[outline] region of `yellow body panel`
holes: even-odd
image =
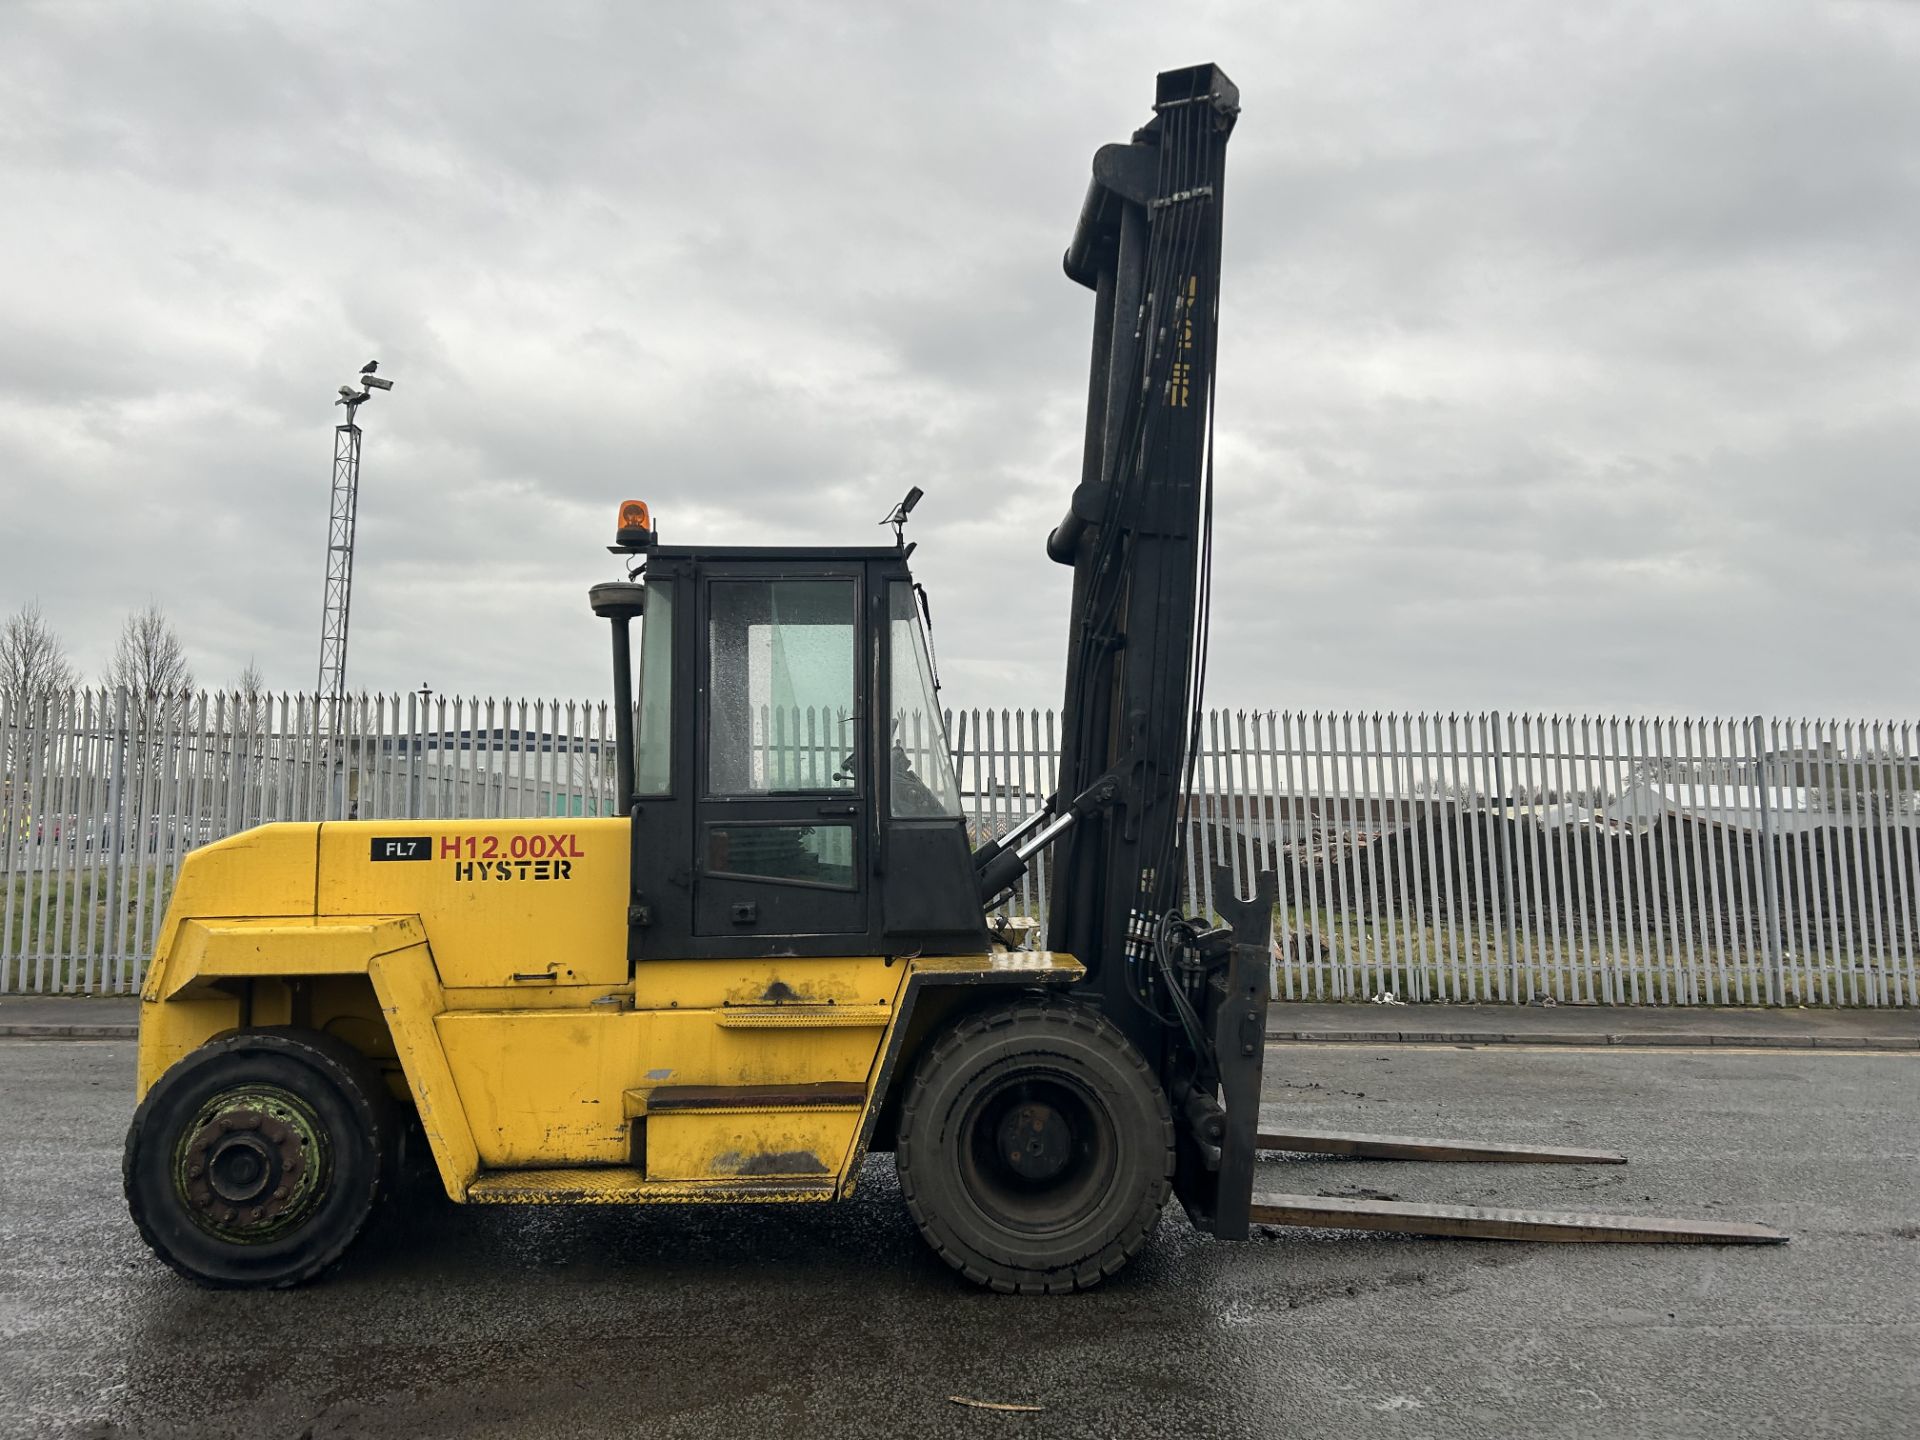
[[[646,1173],[649,1179],[684,1180],[796,1177],[825,1178],[838,1177],[862,1114],[859,1106],[844,1110],[786,1110],[767,1113],[682,1113],[651,1117],[646,1124]]]
[[[724,1006],[795,1005],[869,1006],[890,1004],[898,990],[898,970],[875,957],[819,958],[790,958],[759,960],[719,959],[681,960],[647,960],[639,966],[635,978],[635,1008],[710,1008]]]
[[[314,917],[318,825],[281,823],[258,827],[194,850],[183,863],[156,944],[156,959],[170,955],[178,925],[188,918]],[[166,968],[157,962],[149,971],[142,998],[156,999]]]
[[[627,909],[630,825],[621,819],[554,819],[550,820],[345,822],[319,826],[316,914],[413,914],[419,917],[431,939],[442,982],[448,988],[503,985],[618,985],[627,980]],[[423,841],[427,853],[418,858],[374,859],[383,842]]]
[[[628,825],[620,820],[362,822],[268,826],[197,851],[185,862],[143,995],[138,1087],[141,1095],[176,1061],[223,1030],[281,1023],[332,1032],[387,1067],[392,1086],[418,1109],[446,1190],[456,1201],[634,1203],[672,1199],[829,1198],[844,1193],[907,1041],[973,985],[1063,983],[1083,973],[1072,957],[1018,951],[966,956],[647,960],[631,970],[627,959]],[[699,1101],[652,1104],[650,1096],[696,1086]],[[905,1014],[914,993],[942,997],[915,1018]],[[794,1086],[839,1088],[793,1102]]]
[[[327,974],[364,974],[372,957],[424,943],[426,933],[413,917],[344,916],[311,919],[183,920],[175,930],[174,961],[154,998],[165,999],[192,985],[205,986],[222,977],[291,977]]]
[[[218,991],[174,998],[166,1001],[142,1001],[136,1076],[136,1098],[144,1097],[149,1088],[172,1066],[218,1034],[239,1027],[242,1022],[242,998],[234,994]]]
[[[367,977],[375,959],[393,951],[418,949],[420,965],[432,970],[419,921],[409,917],[357,917],[246,919],[187,919],[171,913],[164,929],[172,944],[157,957],[143,989],[137,1087],[140,1096],[173,1064],[220,1032],[245,1026],[315,1023],[310,1001],[303,1008],[296,986],[311,992],[324,977]],[[318,1017],[321,1025],[377,1057],[384,1055],[374,1016],[347,996],[338,996],[344,1003]]]
[[[461,1200],[481,1166],[460,1090],[440,1045],[435,1022],[444,1009],[444,995],[428,949],[423,945],[410,950],[383,955],[370,962],[370,973],[395,1050],[448,1196]]]
[[[627,1163],[631,1141],[622,1096],[634,1087],[669,1085],[735,1086],[868,1082],[891,1019],[869,1011],[858,1026],[751,1024],[784,1016],[713,1006],[701,1009],[526,1011],[449,1011],[438,1016],[436,1029],[463,1101],[483,1167]],[[866,962],[897,990],[909,967],[876,959]],[[835,1149],[831,1171],[837,1174],[846,1144]]]

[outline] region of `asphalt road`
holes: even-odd
[[[1018,1300],[972,1291],[923,1250],[881,1158],[849,1205],[732,1211],[469,1210],[434,1202],[386,1226],[320,1286],[284,1294],[207,1294],[175,1278],[146,1253],[123,1212],[119,1149],[130,1101],[131,1044],[0,1040],[0,1435],[119,1437],[729,1436],[755,1434],[1026,1436],[1911,1435],[1920,1429],[1920,1056],[1769,1051],[1283,1046],[1269,1052],[1270,1098],[1302,1126],[1618,1147],[1633,1156],[1627,1168],[1419,1166],[1331,1159],[1264,1162],[1265,1188],[1767,1221],[1793,1232],[1792,1245],[1762,1249],[1558,1247],[1297,1231],[1238,1247],[1205,1240],[1169,1215],[1154,1245],[1119,1279],[1084,1297]],[[952,1396],[1044,1406],[1039,1414],[963,1409]]]

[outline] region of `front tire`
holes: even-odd
[[[1166,1098],[1140,1054],[1117,1028],[1088,1007],[1055,998],[1035,998],[967,1017],[931,1046],[919,1062],[903,1100],[896,1150],[903,1194],[921,1234],[946,1262],[975,1282],[1005,1293],[1057,1293],[1088,1288],[1120,1269],[1148,1240],[1170,1195],[1175,1159],[1173,1124]]]
[[[284,1288],[308,1281],[338,1261],[363,1230],[383,1187],[392,1122],[392,1101],[369,1060],[327,1034],[290,1029],[236,1031],[202,1046],[169,1069],[141,1101],[128,1132],[122,1174],[129,1211],[146,1242],[167,1265],[198,1284],[214,1288]]]

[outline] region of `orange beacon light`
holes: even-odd
[[[646,502],[630,499],[621,504],[618,515],[615,549],[628,552],[651,548],[657,541]]]

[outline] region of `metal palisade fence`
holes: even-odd
[[[414,694],[357,696],[345,706],[337,728],[317,696],[197,692],[168,698],[77,690],[0,708],[0,991],[88,993],[137,990],[182,859],[197,846],[263,823],[351,818],[483,818],[608,814],[613,790],[613,716],[607,703],[479,699]]]
[[[1278,871],[1273,976],[1275,997],[1641,1004],[1920,1005],[1920,763],[1914,722],[1213,711],[1205,717],[1182,863],[1190,908],[1211,908],[1213,868],[1224,865],[1244,892],[1255,869]],[[359,697],[334,733],[313,697],[194,694],[159,701],[85,690],[0,707],[0,988],[13,991],[122,991],[136,987],[181,860],[194,846],[268,820],[606,815],[613,805],[612,714],[605,703],[408,696]],[[1014,827],[1053,791],[1059,727],[1050,711],[962,710],[945,719],[975,841]],[[798,713],[757,717],[757,740],[776,764],[838,750],[843,721]],[[1043,856],[1007,908],[1044,918],[1049,873]],[[908,760],[923,767],[928,736],[912,736]]]
[[[1920,765],[1912,722],[1434,714],[1208,713],[1186,833],[1184,880],[1190,907],[1211,909],[1213,868],[1225,865],[1244,894],[1256,868],[1278,871],[1281,900],[1275,918],[1274,994],[1281,999],[1395,998],[1463,1002],[1910,1005],[1920,1003]],[[963,717],[956,728],[964,791],[990,830],[1011,824],[1051,787],[1054,717],[1032,711]],[[1044,874],[1015,905],[1044,908]]]

